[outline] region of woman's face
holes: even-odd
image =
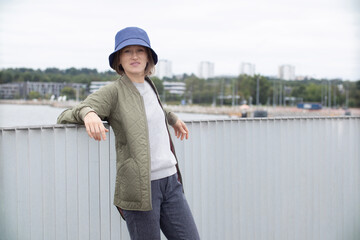
[[[148,61],[148,57],[147,52],[145,47],[137,45],[132,45],[126,47],[121,50],[120,54],[120,58],[119,60],[124,70],[127,75],[138,75],[145,76],[145,69]]]

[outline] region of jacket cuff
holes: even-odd
[[[85,107],[81,109],[79,113],[79,115],[82,121],[83,121],[85,116],[90,112],[94,112],[96,113],[92,108],[88,107]]]
[[[167,118],[168,116],[168,122],[170,126],[171,124],[171,126],[175,124],[177,122],[178,118],[176,114],[172,112],[169,112]]]

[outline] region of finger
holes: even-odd
[[[96,139],[95,136],[96,138],[95,133],[94,126],[90,124],[89,129],[90,127],[90,137]]]
[[[86,127],[86,131],[89,137],[92,138],[89,125],[87,124],[84,126]]]
[[[102,138],[105,142],[106,138],[106,134],[107,130],[106,132],[107,129],[104,127],[103,127],[101,132],[102,134]]]
[[[179,131],[179,137],[177,138],[180,138],[181,141],[183,137],[183,130],[180,124]]]
[[[95,129],[96,139],[97,141],[101,141],[101,126],[97,125],[96,125]]]
[[[184,129],[183,130],[183,131],[181,135],[181,140],[183,140],[186,135],[186,133]]]
[[[185,124],[183,122],[182,127],[182,139],[181,139],[182,141],[185,137],[187,140],[188,136],[188,129],[187,129]]]
[[[174,128],[175,136],[178,137],[178,132],[176,128]]]
[[[92,126],[92,134],[94,139],[98,141],[99,139],[99,129],[98,131],[99,126],[95,124],[93,125]]]
[[[182,132],[180,128],[178,131],[178,138],[180,138],[180,140],[182,136]]]
[[[185,123],[183,123],[183,126],[186,132],[186,139],[188,139],[189,133],[189,131]]]

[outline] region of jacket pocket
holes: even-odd
[[[119,168],[118,173],[120,192],[120,199],[124,201],[133,202],[140,202],[141,200],[140,178],[140,170],[137,163],[135,162],[133,158],[130,158],[125,161],[123,165]]]

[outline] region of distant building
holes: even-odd
[[[74,83],[68,83],[62,82],[64,83],[50,82],[21,82],[19,83],[14,83],[0,84],[0,98],[5,99],[22,98],[26,98],[32,91],[40,93],[41,96],[49,95],[53,95],[56,97],[60,96],[61,90],[65,87],[71,87],[75,89],[86,89],[86,84]]]
[[[24,82],[19,82],[21,83],[12,83],[0,84],[0,99],[10,99],[19,98],[23,96],[24,94]]]
[[[288,80],[295,80],[295,67],[291,65],[281,65],[280,67],[279,65],[279,70],[278,75],[279,79]]]
[[[186,89],[186,86],[184,82],[168,82],[166,81],[162,84],[164,84],[164,90],[168,91],[172,94],[183,95]]]
[[[156,75],[159,79],[163,79],[164,77],[171,78],[173,77],[172,70],[172,65],[171,61],[163,59],[162,59],[160,60],[159,60],[157,65],[155,69],[155,77]]]
[[[89,91],[90,93],[91,94],[95,92],[101,88],[102,87],[111,83],[113,82],[111,81],[92,81],[90,85]]]
[[[199,64],[199,73],[198,77],[206,79],[214,77],[214,63],[206,61],[204,61]]]
[[[73,83],[69,83],[43,82],[26,82],[25,84],[26,90],[26,94],[29,94],[29,92],[34,91],[40,93],[40,95],[44,96],[47,94],[51,95],[55,95],[56,97],[60,96],[61,90],[65,87],[70,87],[75,89],[79,89],[81,88],[86,89],[86,84]]]
[[[245,74],[250,76],[254,76],[255,72],[255,65],[251,63],[242,63],[240,69],[240,74]]]

